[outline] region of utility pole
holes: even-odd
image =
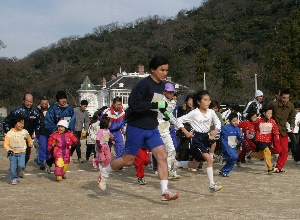
[[[206,76],[204,71],[203,85],[204,90],[206,90],[206,77],[205,79]]]

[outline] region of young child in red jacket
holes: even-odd
[[[54,174],[56,175],[56,179],[57,181],[61,181],[62,179],[66,179],[66,172],[67,172],[70,161],[70,152],[71,147],[75,146],[78,141],[77,137],[72,132],[68,130],[69,124],[66,120],[60,120],[57,125],[57,130],[52,134],[50,136],[48,140],[48,150],[51,151],[53,147],[53,154],[55,162],[55,169]]]
[[[242,131],[244,135],[244,139],[242,142],[242,149],[238,156],[238,158],[236,164],[239,168],[241,166],[241,162],[245,156],[250,154],[256,149],[256,145],[254,142],[255,130],[254,123],[257,119],[257,115],[258,116],[256,112],[249,112],[245,121],[240,122],[238,125],[239,128],[242,128]]]
[[[268,105],[264,105],[260,111],[261,115],[261,118],[260,118],[254,122],[255,130],[256,134],[255,138],[256,144],[256,148],[255,152],[253,152],[247,157],[254,157],[260,159],[265,159],[266,164],[268,169],[268,174],[270,174],[275,171],[273,167],[272,169],[271,153],[270,149],[273,137],[275,138],[279,138],[279,130],[275,120],[272,118],[273,108],[273,107]]]

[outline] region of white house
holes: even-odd
[[[144,72],[144,66],[139,64],[138,68],[138,72],[131,73],[121,72],[116,75],[118,76],[112,75],[111,80],[107,82],[105,78],[102,79],[101,85],[93,85],[90,80],[87,74],[83,84],[81,84],[81,88],[77,91],[79,95],[79,100],[87,100],[89,104],[87,109],[92,116],[97,110],[103,106],[110,106],[114,98],[118,96],[122,98],[123,107],[125,110],[128,106],[128,98],[130,94],[132,89],[135,85],[138,82],[145,77],[149,76],[149,74]],[[185,86],[171,82],[171,77],[167,77],[166,81],[174,84],[176,90],[186,90]]]

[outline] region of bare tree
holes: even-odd
[[[8,46],[1,40],[0,41],[0,49],[5,48]]]

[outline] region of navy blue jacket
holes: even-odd
[[[153,98],[154,93],[163,94],[165,86],[163,82],[158,83],[153,80],[150,76],[148,76],[136,84],[130,94],[128,101],[129,107],[131,111],[129,118],[128,116],[127,124],[144,129],[148,130],[152,130],[158,126],[158,119],[157,121],[158,112],[151,110],[152,105],[151,102]]]
[[[38,132],[40,128],[40,121],[41,117],[39,111],[35,108],[33,107],[29,109],[24,106],[26,105],[21,105],[12,110],[8,116],[5,119],[3,123],[4,134],[5,133],[7,133],[10,129],[10,123],[9,123],[12,118],[16,116],[19,116],[24,118],[24,129],[26,129],[29,133],[31,136],[35,131]]]

